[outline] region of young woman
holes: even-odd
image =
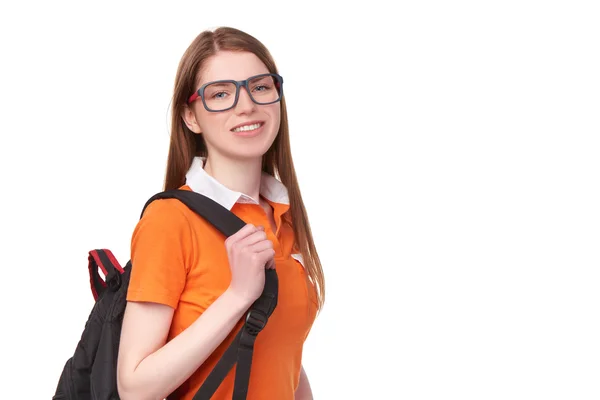
[[[246,311],[262,292],[265,281],[265,268],[276,268],[279,285],[277,306],[255,344],[247,399],[265,400],[312,399],[309,381],[302,365],[303,345],[324,299],[324,279],[293,165],[282,79],[268,50],[253,37],[231,27],[201,33],[184,53],[177,70],[172,107],[172,137],[169,150],[165,188],[196,191],[220,203],[248,224],[227,240],[209,224],[174,198],[152,202],[134,230],[131,247],[133,265],[122,331],[118,364],[118,387],[121,399],[191,399],[240,329]],[[235,366],[214,394],[213,399],[232,399]]]

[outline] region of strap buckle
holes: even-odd
[[[248,328],[247,331],[253,336],[257,336],[259,332],[263,330],[266,325],[268,318],[266,314],[259,310],[255,309],[251,309],[247,314],[245,324]]]

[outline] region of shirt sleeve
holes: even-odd
[[[134,229],[131,242],[131,259],[132,267],[127,297],[127,301],[151,302],[164,304],[176,309],[180,296],[184,289],[194,250],[190,223],[176,199],[155,200],[150,204]]]

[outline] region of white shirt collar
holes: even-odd
[[[205,159],[201,157],[195,157],[186,175],[186,184],[194,191],[210,198],[229,210],[237,203],[244,203],[259,204],[258,199],[254,199],[243,193],[229,189],[207,173],[204,169],[204,163]],[[289,200],[287,188],[278,180],[274,177],[264,172],[261,177],[261,182],[259,191],[261,195],[270,201],[277,203],[289,205]]]

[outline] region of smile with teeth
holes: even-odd
[[[245,125],[234,129],[231,131],[236,132],[244,132],[251,131],[257,129],[262,126],[263,123],[257,123],[255,124],[249,125]]]

